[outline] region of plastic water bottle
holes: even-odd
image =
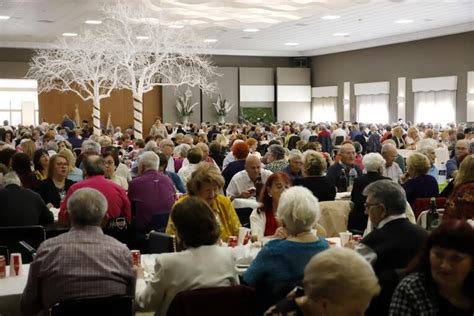
[[[439,184],[445,183],[447,178],[447,171],[446,166],[444,162],[442,162],[439,168],[438,181]]]
[[[357,176],[357,170],[356,172],[355,168],[352,168],[349,172],[349,184],[348,191],[352,191],[352,190],[354,183],[355,179]]]

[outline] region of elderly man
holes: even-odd
[[[209,163],[213,165],[217,168],[219,169],[218,165],[217,164],[212,157],[209,156],[209,149],[208,145],[202,142],[200,142],[198,143],[194,146],[202,150],[202,156],[201,161]],[[186,158],[184,158],[182,166],[184,167],[188,165],[189,164],[189,160]]]
[[[288,160],[288,166],[282,170],[284,172],[288,174],[292,181],[294,181],[294,180],[302,177],[303,158],[303,154],[298,150],[294,149],[290,151],[290,152]]]
[[[30,266],[28,280],[21,299],[21,309],[23,315],[36,315],[41,311],[47,312],[52,305],[65,300],[92,297],[101,297],[117,295],[134,295],[135,279],[130,252],[126,246],[109,236],[104,235],[100,227],[102,223],[107,222],[107,200],[99,191],[89,188],[85,188],[75,191],[68,201],[68,207],[72,227],[70,231],[57,237],[49,239],[41,244],[34,260]]]
[[[278,172],[283,170],[284,169],[288,166],[288,161],[285,160],[285,150],[283,146],[277,144],[273,144],[268,147],[266,156],[267,164],[264,168],[273,172]]]
[[[427,236],[427,232],[417,225],[410,223],[405,214],[407,200],[403,188],[398,184],[390,180],[379,180],[368,185],[363,192],[366,197],[365,208],[368,215],[375,228],[372,232],[365,236],[354,249],[365,257],[373,266],[382,287],[382,292],[371,304],[366,315],[387,315],[391,296],[399,280],[397,270],[406,268],[408,264],[420,250]]]
[[[17,226],[40,225],[46,225],[52,223],[54,219],[53,215],[44,202],[39,194],[28,189],[22,188],[20,179],[14,171],[5,174],[1,179],[0,184],[0,197],[0,226]]]
[[[335,186],[338,186],[338,182],[341,176],[342,170],[344,170],[347,182],[349,184],[349,173],[351,169],[355,169],[357,176],[362,176],[362,171],[358,165],[354,164],[355,160],[355,149],[353,145],[349,143],[341,145],[340,153],[341,159],[339,162],[335,163],[329,167],[326,176],[331,183]]]
[[[171,179],[158,171],[160,163],[159,157],[153,152],[144,152],[141,157],[138,168],[139,177],[135,178],[129,185],[128,195],[135,215],[135,224],[137,229],[143,233],[147,233],[154,228],[152,219],[156,215],[163,215],[167,220],[167,216],[170,212],[175,201],[175,189]]]
[[[385,164],[384,169],[382,175],[391,179],[396,182],[398,182],[403,172],[397,162],[395,161],[398,155],[397,149],[395,145],[390,143],[384,143],[381,150],[382,157],[385,159]]]
[[[226,195],[232,200],[236,198],[249,198],[254,197],[258,194],[257,190],[264,186],[267,179],[272,173],[271,171],[267,170],[261,168],[261,163],[259,158],[253,155],[248,155],[246,159],[245,166],[245,170],[243,170],[234,175],[228,186],[226,191]]]
[[[124,217],[129,224],[131,221],[131,216],[130,203],[124,189],[110,180],[105,179],[105,163],[103,158],[97,155],[90,155],[85,157],[83,170],[85,178],[86,179],[75,184],[69,189],[63,202],[61,205],[59,215],[59,223],[63,225],[69,225],[68,211],[67,207],[69,206],[68,201],[71,195],[77,190],[83,188],[93,188],[99,191],[106,197],[108,204],[107,214],[110,220],[120,217]]]
[[[163,153],[166,157],[168,162],[167,165],[166,171],[175,173],[175,162],[173,157],[174,145],[171,139],[163,139],[159,144],[159,148],[161,153]]]
[[[470,148],[470,144],[468,140],[462,139],[464,140],[458,140],[455,145],[455,153],[454,157],[448,160],[446,164],[447,176],[447,178],[451,178],[453,177],[453,173],[458,169],[458,160],[463,156],[469,154]]]
[[[197,147],[196,147],[189,149],[187,156],[188,162],[189,160],[189,164],[185,166],[184,165],[179,169],[178,174],[178,175],[185,186],[186,184],[191,178],[192,174],[197,168],[202,161],[202,158],[203,154],[201,149]]]

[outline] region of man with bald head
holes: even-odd
[[[233,176],[228,186],[226,191],[226,195],[233,200],[233,199],[238,198],[256,198],[256,189],[260,182],[263,187],[267,179],[272,173],[271,171],[263,169],[262,168],[260,159],[254,155],[248,155],[245,164],[245,169],[239,172]]]
[[[393,181],[398,182],[403,172],[397,162],[395,161],[398,155],[397,149],[395,145],[390,143],[386,143],[382,146],[381,153],[386,162],[384,167],[383,176],[385,176],[392,179]]]
[[[326,178],[335,186],[339,185],[337,184],[343,169],[345,171],[345,175],[348,183],[349,183],[349,172],[353,167],[356,171],[358,176],[362,176],[362,170],[358,166],[354,164],[355,158],[355,149],[353,145],[349,143],[346,143],[341,146],[340,152],[341,160],[335,163],[328,168]]]

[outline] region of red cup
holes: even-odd
[[[237,236],[229,236],[228,239],[228,246],[231,247],[236,247],[238,243],[238,239]]]
[[[141,266],[141,255],[140,250],[131,250],[132,258],[132,262],[133,266],[137,266],[137,267]]]

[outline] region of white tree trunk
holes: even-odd
[[[93,114],[92,112],[93,120],[93,131],[95,135],[101,135],[101,131],[100,112],[100,101],[95,99],[93,101]]]
[[[142,94],[138,95],[133,95],[134,117],[134,135],[135,139],[143,139],[143,105],[142,98],[143,98]]]

